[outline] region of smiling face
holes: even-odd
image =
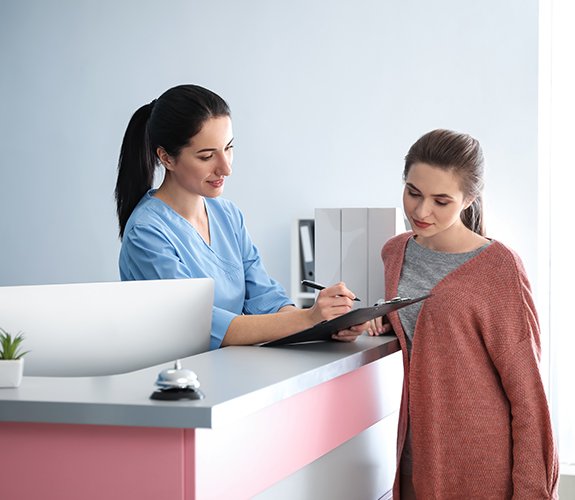
[[[468,230],[464,225],[461,219],[461,212],[471,204],[472,198],[467,198],[461,188],[459,179],[452,169],[444,169],[424,163],[414,163],[410,168],[406,178],[403,196],[404,211],[410,223],[419,243],[433,249],[439,249],[451,246],[451,241],[459,237]]]
[[[177,157],[169,156],[163,148],[158,148],[158,156],[166,169],[166,178],[172,192],[177,192],[210,198],[214,198],[222,194],[224,186],[225,177],[231,175],[233,156],[233,137],[231,120],[228,115],[208,119],[197,134],[191,138],[187,146],[183,147]]]

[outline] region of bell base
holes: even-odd
[[[167,401],[190,400],[199,400],[204,398],[205,396],[201,391],[197,389],[183,388],[173,388],[169,389],[162,389],[154,391],[150,397],[150,399],[156,400]]]

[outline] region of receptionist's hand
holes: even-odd
[[[375,319],[368,322],[368,328],[366,329],[369,335],[374,336],[382,335],[388,333],[392,333],[392,328],[387,316],[383,316]]]
[[[358,336],[360,336],[363,332],[368,330],[370,326],[370,322],[369,321],[363,324],[353,326],[349,329],[340,331],[336,334],[332,335],[332,339],[345,342],[352,342],[356,340]]]
[[[314,324],[324,321],[333,319],[350,311],[353,307],[355,295],[347,288],[343,282],[341,282],[326,288],[320,291],[313,306],[309,309]]]

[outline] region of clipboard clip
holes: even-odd
[[[403,297],[397,296],[389,300],[381,299],[380,299],[373,305],[376,306],[380,306],[386,304],[400,303],[412,300],[412,298],[410,297]]]

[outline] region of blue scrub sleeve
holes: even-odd
[[[244,312],[247,314],[266,314],[276,312],[283,307],[287,305],[293,305],[293,303],[287,296],[284,289],[281,285],[268,275],[259,258],[258,261],[251,263],[245,268],[246,296],[244,306]]]
[[[293,305],[293,303],[288,297],[284,288],[267,273],[257,248],[253,243],[244,223],[243,215],[238,210],[240,231],[239,238],[241,248],[245,279],[246,294],[244,305],[244,313],[249,314],[267,314],[276,312],[283,307],[287,305]]]
[[[134,226],[122,239],[122,250],[120,256],[120,273],[122,281],[131,280],[174,279],[207,277],[207,275],[199,276],[193,275],[177,256],[172,245],[161,232],[152,227],[146,227]],[[219,348],[231,322],[237,315],[234,313],[215,306],[212,313],[212,323],[210,345],[210,350]]]
[[[210,349],[213,350],[219,348],[228,329],[231,322],[237,315],[234,313],[218,307],[213,307],[212,318],[212,324],[210,345]]]

